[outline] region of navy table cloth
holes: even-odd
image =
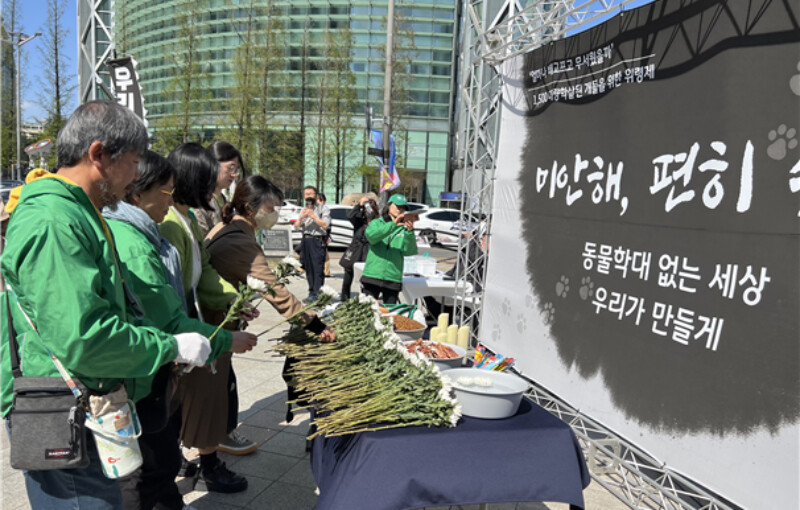
[[[456,428],[407,427],[331,438],[316,437],[312,446],[312,470],[320,492],[316,510],[395,510],[437,506],[505,502],[550,501],[568,503],[574,508],[584,508],[582,491],[591,482],[577,438],[569,426],[527,399],[523,399],[518,413],[509,419],[489,420],[463,417]]]

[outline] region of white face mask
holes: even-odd
[[[254,219],[256,224],[257,228],[267,230],[273,227],[277,222],[279,218],[279,211],[273,211],[269,213],[265,212],[262,208],[256,214]]]

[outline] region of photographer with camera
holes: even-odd
[[[380,217],[370,222],[364,234],[370,246],[361,280],[363,292],[387,304],[394,304],[399,302],[399,293],[402,289],[402,283],[404,256],[416,255],[418,251],[413,226],[418,217],[416,213],[406,213],[407,202],[404,195],[397,194],[390,197]]]
[[[319,290],[324,283],[324,267],[327,250],[327,242],[328,228],[331,223],[330,210],[326,205],[317,203],[317,189],[312,186],[305,186],[304,191],[305,207],[301,212],[294,227],[302,229],[301,254],[301,261],[305,270],[309,289],[309,293],[306,301],[311,302],[316,300]]]

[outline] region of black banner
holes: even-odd
[[[524,57],[524,79],[527,131],[519,180],[528,274],[564,366],[587,378],[601,373],[615,403],[630,420],[664,431],[748,434],[760,427],[772,431],[800,421],[800,135],[800,7],[797,2],[769,1],[674,0],[651,3],[581,34],[548,45]]]
[[[105,61],[108,68],[109,66],[114,94],[118,103],[132,111],[146,123],[145,112],[141,91],[138,80],[138,75],[136,71],[136,62],[131,56],[118,59]]]

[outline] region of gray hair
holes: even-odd
[[[85,103],[75,110],[59,133],[56,145],[58,167],[68,167],[76,165],[87,154],[92,143],[100,141],[112,160],[116,160],[126,153],[133,151],[143,153],[148,147],[148,135],[143,123],[133,112],[115,102],[106,100],[98,100]]]

